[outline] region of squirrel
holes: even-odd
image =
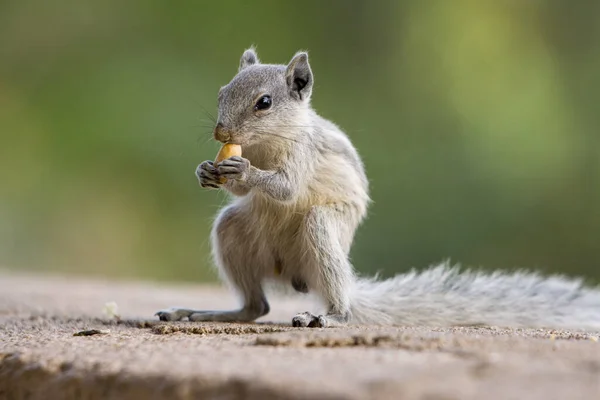
[[[213,134],[218,142],[242,145],[243,157],[234,156],[216,164],[210,160],[202,162],[195,171],[201,187],[227,190],[233,200],[219,211],[211,231],[212,255],[220,276],[240,296],[241,309],[218,311],[171,308],[156,313],[161,321],[174,321],[186,318],[192,321],[251,322],[267,314],[270,308],[262,285],[268,280],[276,280],[302,293],[315,292],[327,308],[323,315],[303,312],[291,318],[294,327],[330,327],[351,324],[394,325],[467,326],[479,325],[538,328],[600,330],[600,289],[583,285],[583,280],[556,275],[545,277],[529,271],[487,273],[479,271],[461,270],[446,263],[418,272],[414,270],[388,279],[360,278],[351,265],[349,254],[356,230],[365,218],[370,201],[369,184],[361,158],[347,135],[335,124],[317,114],[310,103],[314,80],[307,52],[298,51],[287,65],[262,64],[253,46],[243,52],[236,76],[218,92],[218,115]]]

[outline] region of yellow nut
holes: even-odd
[[[241,146],[236,144],[224,144],[219,151],[215,158],[214,162],[215,166],[222,161],[229,158],[236,156],[241,157],[242,153]],[[228,180],[224,177],[220,177],[219,180],[221,183],[225,183]]]

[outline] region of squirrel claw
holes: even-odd
[[[155,313],[154,316],[158,316],[160,321],[179,321],[189,316],[192,312],[189,310],[174,308],[170,308],[172,309],[161,310]]]

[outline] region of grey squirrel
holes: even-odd
[[[299,327],[330,327],[350,323],[384,325],[491,325],[511,327],[537,327],[600,330],[600,290],[584,286],[581,280],[557,276],[544,277],[531,272],[514,273],[461,271],[445,263],[420,272],[414,271],[385,280],[358,278],[349,260],[349,253],[356,230],[365,217],[370,200],[368,180],[360,157],[348,137],[333,123],[319,116],[310,105],[314,79],[306,52],[298,52],[287,65],[261,64],[253,47],[243,52],[237,75],[218,93],[218,117],[213,137],[220,142],[238,144],[243,148],[242,157],[233,157],[216,164],[206,160],[197,167],[196,174],[201,187],[224,189],[233,194],[233,200],[218,213],[211,232],[213,258],[222,279],[229,284],[241,298],[240,310],[212,311],[173,308],[157,312],[160,320],[171,321],[187,318],[192,321],[250,322],[269,313],[269,307],[263,287],[265,280],[276,280],[301,292],[315,292],[326,304],[326,313],[320,316],[306,311],[293,316],[292,325]]]

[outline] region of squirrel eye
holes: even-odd
[[[260,98],[257,102],[254,107],[254,110],[265,110],[271,107],[272,103],[272,99],[269,95],[265,95]]]

